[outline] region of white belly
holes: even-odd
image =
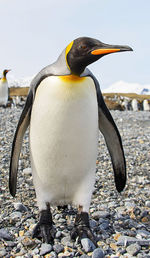
[[[37,90],[32,110],[30,128],[30,142],[31,158],[34,182],[39,203],[45,201],[57,204],[62,203],[78,202],[78,199],[85,199],[87,194],[91,195],[94,182],[95,172],[95,167],[97,155],[98,137],[98,117],[96,91],[93,81],[90,77],[85,78],[78,82],[67,81],[55,76],[51,76],[42,81]]]
[[[2,79],[1,78],[0,85],[0,105],[5,105],[6,106],[8,99],[8,85],[7,81],[5,81]]]

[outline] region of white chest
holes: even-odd
[[[1,80],[0,83],[0,105],[6,105],[8,100],[8,85],[7,81]]]
[[[95,172],[95,166],[97,154],[98,136],[98,113],[96,93],[95,86],[92,79],[89,77],[76,81],[69,80],[68,78],[62,79],[62,77],[51,76],[42,81],[37,90],[32,110],[30,128],[30,146],[31,150],[32,164],[34,163],[34,169],[45,185],[56,185],[56,180],[58,184],[63,182],[70,173],[70,178],[74,183],[77,179],[82,181],[87,173]],[[68,185],[72,182],[70,181]]]

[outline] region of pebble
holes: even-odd
[[[72,247],[73,245],[72,240],[71,242],[70,236],[65,236],[67,237],[63,237],[61,240],[61,243],[65,246]]]
[[[85,252],[89,252],[93,251],[96,247],[95,246],[91,240],[87,238],[82,238],[81,240],[81,244],[83,248],[85,251]]]
[[[53,251],[51,252],[50,253],[50,257],[53,258],[57,258],[57,254]],[[47,258],[48,258],[48,257],[47,256]]]
[[[140,235],[141,239],[142,237],[146,238],[150,238],[150,232],[146,230],[137,230],[137,234]]]
[[[40,255],[44,255],[52,251],[53,248],[51,244],[43,243],[41,246],[40,251]]]
[[[0,231],[0,239],[9,240],[13,240],[13,236],[9,233],[7,229],[1,228]]]
[[[137,238],[125,236],[120,236],[118,239],[117,243],[115,244],[120,245],[125,245],[123,246],[129,245],[133,243],[137,243],[142,246],[149,246],[150,244],[150,240],[137,239]]]
[[[145,206],[150,207],[150,200],[148,200],[145,202]]]
[[[62,234],[62,232],[61,231],[57,231],[55,237],[56,238],[60,238]]]
[[[127,253],[128,253],[134,256],[138,254],[141,249],[141,246],[136,243],[134,244],[129,245],[126,249]]]
[[[97,223],[96,220],[92,219],[91,221],[90,219],[90,227],[93,228],[97,227]]]
[[[19,219],[22,217],[22,213],[18,211],[11,213],[10,216],[12,219],[18,219],[19,217]]]
[[[23,170],[23,174],[30,175],[32,174],[32,172],[31,168],[26,168],[24,169]]]
[[[108,212],[104,211],[97,211],[92,214],[92,215],[94,219],[105,218],[109,217],[110,215]]]
[[[97,248],[93,251],[92,258],[104,258],[104,254],[102,249],[98,248]]]
[[[14,203],[14,207],[16,211],[24,212],[28,211],[28,208],[24,205],[21,203]]]
[[[0,257],[4,257],[7,253],[5,249],[1,249],[0,252]]]
[[[99,226],[100,231],[101,230],[107,230],[109,227],[109,223],[107,222],[105,222],[103,223]]]
[[[55,244],[53,247],[54,251],[58,254],[62,252],[63,252],[64,248],[64,246],[60,244]]]

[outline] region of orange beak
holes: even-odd
[[[12,70],[10,69],[6,70],[7,73]]]
[[[95,50],[94,50],[90,53],[93,55],[103,55],[111,53],[118,52],[121,50],[119,49],[97,49]]]

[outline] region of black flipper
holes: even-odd
[[[12,196],[15,196],[16,192],[17,176],[18,166],[18,162],[20,154],[23,137],[25,132],[29,125],[30,121],[30,116],[32,107],[33,95],[32,91],[30,91],[27,98],[25,105],[19,120],[15,134],[12,146],[11,158],[10,163],[9,182],[9,189]]]
[[[118,192],[120,192],[124,189],[126,182],[126,165],[124,153],[122,143],[121,137],[118,130],[116,125],[104,101],[100,89],[99,84],[96,78],[92,75],[93,81],[94,79],[97,94],[98,106],[99,124],[99,128],[105,139],[106,143],[108,149],[110,154],[114,172],[115,180],[116,187]]]

